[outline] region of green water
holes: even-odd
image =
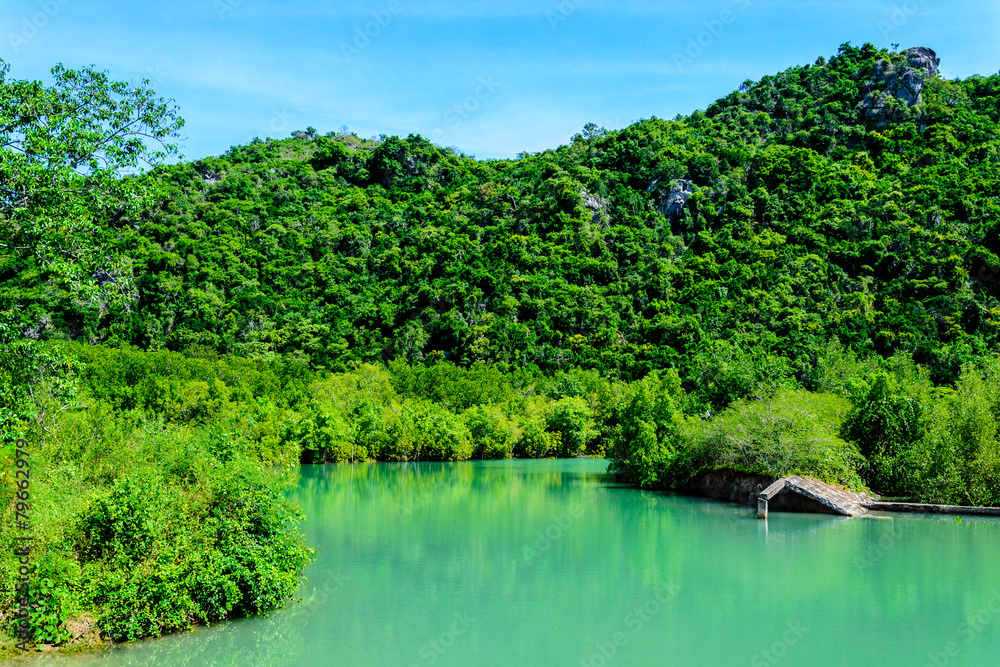
[[[307,514],[305,532],[320,554],[300,592],[305,601],[265,618],[243,620],[89,656],[53,661],[75,665],[281,665],[412,666],[747,665],[1000,665],[1000,521],[890,515],[859,519],[776,513],[759,522],[746,509],[728,504],[639,491],[608,484],[603,460],[448,463],[304,467],[295,496]]]

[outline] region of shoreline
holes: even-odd
[[[732,502],[754,508],[758,507],[758,498],[773,484],[784,477],[772,475],[745,473],[726,469],[703,472],[695,481],[677,491],[694,496]],[[861,496],[857,503],[867,511],[899,513],[1000,517],[1000,507],[951,505],[909,502],[888,502],[863,494],[859,494],[843,489],[848,494]],[[840,514],[796,494],[781,494],[769,499],[770,510],[803,513]]]

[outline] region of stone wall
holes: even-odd
[[[760,493],[778,479],[778,477],[763,475],[754,475],[726,470],[715,470],[703,474],[691,485],[684,490],[689,493],[700,496],[744,504],[748,506],[756,507],[757,497]]]
[[[714,470],[703,474],[691,485],[684,489],[689,494],[731,502],[756,508],[758,495],[779,478],[775,476],[748,474],[727,470]],[[769,501],[769,510],[810,513],[837,514],[835,511],[819,502],[798,494],[783,491]]]

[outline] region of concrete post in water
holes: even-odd
[[[767,519],[768,515],[768,500],[762,496],[758,496],[757,503],[757,519]]]

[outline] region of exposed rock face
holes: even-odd
[[[608,224],[610,220],[608,212],[609,204],[606,200],[599,196],[591,194],[585,188],[580,192],[584,205],[592,211],[592,222],[604,226]]]
[[[671,224],[675,224],[680,218],[689,198],[693,191],[691,190],[692,181],[685,179],[679,179],[672,186],[664,203],[663,210],[665,214],[669,217]]]
[[[907,59],[910,66],[915,69],[923,70],[925,74],[925,78],[930,78],[937,75],[940,64],[940,59],[933,50],[925,47],[914,47],[906,50]]]
[[[891,120],[894,114],[889,100],[895,99],[901,101],[909,108],[922,104],[922,93],[925,81],[937,75],[940,60],[934,51],[925,47],[913,47],[904,52],[905,60],[900,63],[892,64],[886,60],[878,61],[872,76],[871,89],[859,105],[866,119],[883,120]]]
[[[99,269],[92,274],[91,278],[95,280],[99,286],[103,287],[106,283],[118,284],[114,276],[108,273],[103,269]]]
[[[608,205],[607,201],[596,195],[591,194],[585,189],[581,191],[581,195],[584,205],[588,208],[595,211],[602,210],[606,210]]]

